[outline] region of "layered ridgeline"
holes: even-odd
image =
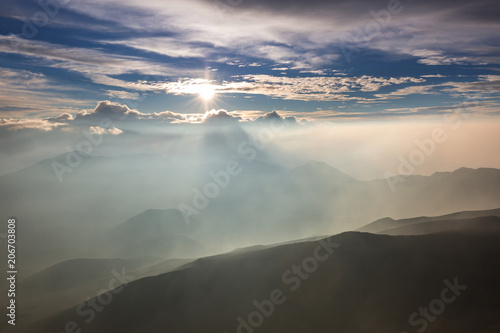
[[[18,332],[62,332],[69,331],[94,332],[228,332],[406,332],[495,332],[500,326],[500,271],[498,264],[500,257],[500,217],[492,216],[491,212],[462,213],[460,218],[441,217],[433,219],[420,218],[398,223],[410,226],[417,236],[394,236],[355,232],[349,232],[326,238],[265,247],[256,247],[201,259],[171,272],[127,282],[112,291],[90,299],[85,302],[30,325],[18,328]],[[429,233],[428,223],[434,223],[439,231]],[[458,226],[452,229],[452,220]]]
[[[358,231],[394,235],[410,235],[434,233],[438,232],[458,230],[463,231],[481,231],[481,228],[488,222],[474,223],[478,221],[492,221],[488,229],[494,229],[498,227],[494,219],[488,219],[488,217],[500,217],[500,209],[494,209],[490,210],[466,211],[439,216],[429,217],[421,217],[395,220],[388,217],[375,221],[358,229]]]
[[[18,305],[17,322],[26,324],[40,319],[96,296],[103,291],[115,288],[124,283],[144,277],[164,273],[178,268],[192,261],[188,259],[171,259],[165,260],[155,257],[141,257],[134,259],[92,259],[88,258],[67,260],[49,267],[20,281],[17,289],[16,298]]]
[[[466,210],[480,210],[497,208],[500,201],[500,169],[460,169],[453,172],[442,172],[427,176],[409,176],[367,181],[359,181],[324,163],[312,161],[291,170],[274,164],[265,154],[259,154],[220,156],[198,163],[154,155],[127,155],[111,158],[88,156],[63,176],[60,183],[53,167],[54,163],[66,164],[67,155],[62,155],[11,174],[0,176],[0,211],[18,218],[18,233],[23,236],[23,247],[19,248],[19,261],[25,274],[30,274],[62,261],[81,257],[130,258],[137,256],[159,256],[163,258],[187,258],[227,251],[235,247],[280,242],[312,236],[330,234],[356,229],[372,221],[389,216],[398,219],[424,215],[433,216]]]

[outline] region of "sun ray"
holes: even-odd
[[[215,94],[215,90],[213,86],[209,84],[205,84],[207,85],[202,85],[199,87],[199,91],[198,93],[200,97],[201,98],[206,102],[208,102],[213,99]]]

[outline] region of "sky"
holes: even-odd
[[[118,136],[127,131],[126,125],[103,129],[98,120],[103,117],[122,117],[129,122],[169,126],[205,123],[211,121],[250,123],[267,118],[278,117],[298,126],[327,123],[374,122],[443,120],[450,116],[464,114],[477,121],[499,122],[500,109],[500,3],[496,1],[351,0],[345,1],[179,0],[159,1],[119,0],[4,0],[0,14],[0,135],[4,142],[15,142],[18,150],[29,135],[28,130],[43,132],[68,131],[84,124],[109,135]],[[14,149],[4,147],[0,153]]]

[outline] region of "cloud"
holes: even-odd
[[[245,1],[237,6],[226,5],[222,11],[210,1],[182,1],[172,0],[167,4],[161,1],[150,1],[146,3],[135,0],[120,1],[108,0],[104,1],[88,1],[71,6],[72,10],[105,22],[113,22],[119,30],[124,27],[154,37],[144,37],[114,42],[129,46],[175,57],[211,57],[215,48],[218,55],[239,54],[270,60],[276,63],[296,63],[312,67],[338,60],[341,53],[338,47],[352,31],[363,30],[367,23],[378,24],[377,18],[370,14],[369,8],[376,12],[386,10],[386,1],[339,1],[333,2],[317,1],[291,4],[282,2]],[[380,24],[381,33],[362,39],[360,47],[392,49],[397,50],[392,46],[401,45],[410,46],[410,51],[435,48],[436,44],[444,47],[440,50],[447,51],[459,40],[456,50],[474,53],[474,48],[463,48],[465,42],[478,45],[496,35],[495,28],[499,24],[493,20],[483,21],[485,13],[498,11],[498,5],[493,1],[484,1],[480,3],[442,1],[433,3],[416,3],[401,5],[402,12],[391,16],[389,24]],[[446,56],[434,54],[435,58],[422,61],[446,63],[460,59],[453,54]],[[117,7],[121,8],[122,17],[110,15]],[[473,59],[473,55],[463,55],[462,61]],[[366,13],[360,13],[359,8],[367,8]],[[155,37],[160,34],[168,35],[168,37]]]
[[[440,78],[447,77],[446,75],[438,74],[432,74],[428,75],[422,75],[419,77],[426,78]]]
[[[301,70],[300,73],[303,74],[311,74],[322,75],[326,75],[326,71],[324,70]]]
[[[433,117],[445,115],[452,115],[457,113],[462,114],[463,119],[468,118],[472,115],[477,118],[500,115],[500,111],[499,104],[495,102],[488,102],[484,101],[480,102],[466,101],[452,105],[421,107],[390,108],[385,111],[399,115],[405,115],[422,116]]]
[[[481,75],[477,81],[467,82],[446,82],[439,85],[447,88],[448,87],[447,91],[460,94],[465,97],[470,98],[494,98],[499,96],[500,90],[500,75]]]
[[[238,65],[247,66],[249,62],[272,62],[276,64],[288,64],[297,68],[315,68],[319,66],[337,64],[342,54],[339,46],[355,31],[362,31],[368,23],[379,24],[380,33],[370,34],[356,43],[360,48],[384,50],[391,54],[395,53],[419,56],[421,64],[482,63],[494,63],[499,60],[497,47],[488,42],[498,38],[498,20],[490,19],[499,9],[498,3],[492,0],[472,3],[468,1],[401,4],[401,11],[389,17],[387,24],[380,24],[380,17],[369,13],[387,10],[387,1],[345,0],[332,2],[316,1],[287,3],[283,2],[245,1],[237,5],[229,3],[221,10],[213,1],[195,0],[171,0],[166,3],[160,0],[143,1],[135,0],[89,0],[69,3],[67,7],[74,15],[58,15],[54,22],[61,26],[96,31],[121,38],[115,40],[108,38],[94,40],[102,45],[119,45],[176,58],[198,58],[213,61],[230,58],[242,60]],[[73,47],[66,47],[66,51],[57,49],[64,57],[58,57],[56,52],[47,53],[38,42],[33,44],[31,55],[56,57],[73,63],[62,65],[75,70],[113,75],[107,71],[122,72],[133,69],[144,73],[152,61],[134,57],[126,57],[94,48],[78,55]],[[102,62],[101,71],[90,71],[81,64],[88,64],[90,58],[103,61],[90,62],[95,66]],[[180,75],[175,66],[169,66],[161,72]],[[12,17],[23,9],[13,3],[14,8],[7,11]],[[95,24],[84,26],[81,22],[91,17]],[[27,54],[29,50],[24,49],[22,54]]]
[[[391,99],[402,98],[405,96],[417,94],[430,94],[457,93],[456,97],[459,96],[466,98],[497,98],[500,92],[500,75],[480,75],[476,81],[464,82],[446,82],[438,84],[428,85],[409,86],[386,94],[375,94],[374,97],[380,99]],[[421,76],[424,77],[437,77],[447,77],[443,75],[434,76]]]
[[[88,111],[84,111],[78,112],[74,119],[77,124],[79,121],[97,123],[103,119],[107,119],[116,122],[129,122],[137,120],[147,120],[156,121],[156,123],[165,123],[185,121],[187,120],[186,115],[181,114],[169,111],[165,111],[157,113],[144,113],[131,109],[126,105],[115,103],[108,101],[100,101],[94,110]]]
[[[336,23],[331,14],[340,19],[343,15],[330,12],[319,20],[306,19],[303,12],[287,13],[266,9],[260,5],[254,6],[248,3],[238,7],[231,15],[222,16],[212,1],[182,1],[172,0],[167,3],[160,1],[139,2],[135,0],[129,1],[90,1],[68,4],[68,9],[86,18],[90,17],[101,23],[96,29],[111,34],[126,30],[133,32],[132,37],[127,39],[98,41],[105,45],[120,45],[177,58],[209,58],[213,60],[227,56],[251,56],[274,62],[287,62],[299,67],[308,68],[327,63],[338,58],[338,51],[328,52],[321,46],[325,44],[322,36],[332,29],[332,22],[337,27],[342,27],[341,22]],[[63,20],[62,25],[82,29],[81,22],[61,16],[57,20]],[[117,63],[127,62],[133,59],[121,59],[117,58]],[[92,30],[93,26],[86,26],[85,29]],[[115,15],[119,8],[120,15]]]
[[[493,0],[485,0],[476,2],[458,1],[454,3],[447,1],[425,2],[406,4],[402,2],[403,10],[399,14],[390,16],[387,23],[374,17],[364,22],[365,24],[378,25],[381,29],[378,33],[370,34],[359,34],[362,38],[352,38],[353,33],[347,36],[349,50],[356,56],[360,56],[364,50],[381,50],[386,53],[388,59],[395,59],[394,54],[420,58],[417,63],[425,65],[465,65],[490,64],[500,64],[500,47],[491,41],[499,39],[500,21],[491,19],[495,14],[500,12],[500,5]],[[357,26],[353,31],[361,31],[365,28],[362,23],[358,21]]]
[[[424,49],[422,50],[415,50],[410,52],[411,56],[419,57],[418,63],[429,65],[484,65],[488,63],[478,57],[460,56],[460,57],[445,55],[444,51],[440,51],[428,50]]]
[[[102,135],[105,134],[115,135],[119,135],[123,133],[123,131],[115,127],[114,127],[107,129],[97,126],[90,126],[89,128],[89,132],[92,134]]]
[[[72,114],[68,113],[63,113],[59,115],[59,116],[51,118],[47,118],[46,120],[58,123],[67,123],[70,121],[74,120],[74,116]]]
[[[411,83],[418,83],[426,81],[422,78],[406,77],[393,78],[375,77],[371,76],[351,77],[294,77],[263,75],[244,75],[235,77],[240,81],[227,81],[220,84],[210,80],[202,79],[186,79],[163,84],[163,87],[167,93],[180,94],[197,94],[208,86],[216,93],[241,93],[262,95],[292,100],[311,101],[346,101],[350,100],[359,101],[363,101],[368,99],[361,97],[351,96],[347,93],[360,92],[370,92],[377,91],[383,87]]]
[[[0,52],[22,57],[23,64],[29,63],[32,68],[44,68],[46,75],[32,72],[24,81],[33,83],[26,84],[12,75],[5,75],[7,80],[17,84],[5,84],[0,92],[0,111],[10,117],[18,117],[22,111],[33,116],[51,116],[64,112],[73,113],[78,109],[89,109],[95,100],[107,98],[135,100],[149,92],[183,95],[195,93],[204,83],[212,85],[218,94],[253,94],[294,101],[349,102],[367,105],[416,93],[431,93],[420,88],[398,90],[390,95],[371,96],[370,92],[380,93],[381,88],[418,82],[390,82],[382,68],[375,68],[363,77],[363,65],[354,70],[346,69],[341,48],[343,41],[365,29],[368,24],[378,24],[380,29],[351,41],[358,50],[363,63],[368,63],[375,52],[377,61],[412,60],[414,80],[439,76],[420,76],[419,71],[428,66],[447,65],[447,74],[458,66],[471,66],[500,63],[500,47],[493,42],[499,38],[500,22],[493,18],[500,8],[497,2],[488,0],[477,2],[459,0],[455,2],[447,1],[402,3],[402,11],[387,18],[386,24],[374,12],[387,11],[387,1],[345,0],[331,2],[316,0],[306,2],[262,1],[225,2],[231,10],[217,8],[213,1],[199,0],[142,1],[136,0],[89,0],[67,3],[67,9],[51,19],[48,25],[55,34],[50,38],[42,34],[35,39],[22,39],[20,35],[0,36]],[[72,82],[85,82],[85,89],[94,88],[94,95],[89,91],[71,96],[91,96],[90,100],[73,99],[64,94],[64,87],[55,88],[50,75],[55,73],[68,83],[68,77],[83,76]],[[8,0],[4,15],[20,22],[22,16],[31,17],[28,6]],[[271,76],[271,70],[286,69],[287,75],[312,74],[306,78]],[[357,76],[342,80],[332,71],[339,69]],[[458,86],[450,88],[452,98],[458,93]],[[336,75],[324,80],[312,75]],[[74,36],[81,44],[69,41]]]
[[[140,95],[136,92],[119,91],[113,90],[107,90],[105,94],[111,97],[126,100],[135,100],[140,98]]]
[[[152,113],[143,113],[139,111],[130,109],[128,106],[108,101],[100,101],[93,110],[86,110],[78,112],[75,116],[65,113],[55,117],[38,120],[37,121],[54,126],[66,125],[78,127],[83,127],[90,126],[93,131],[97,134],[105,133],[114,135],[121,134],[121,129],[114,129],[114,125],[126,129],[137,129],[136,125],[139,126],[145,125],[162,126],[169,124],[214,124],[241,123],[262,123],[268,121],[275,120],[289,124],[298,124],[297,119],[293,116],[282,117],[275,111],[269,112],[262,115],[262,111],[235,111],[231,112],[222,109],[218,110],[213,109],[204,113],[183,114],[167,111]],[[112,126],[101,126],[103,121]],[[104,127],[108,128],[106,133]]]
[[[229,113],[225,110],[211,110],[204,114],[201,120],[205,123],[210,123],[208,124],[217,123],[232,123],[241,121],[242,119],[241,117]]]
[[[102,43],[126,45],[125,46],[168,56],[174,58],[202,58],[212,54],[214,50],[206,46],[200,46],[193,43],[186,43],[181,39],[170,37],[143,37],[139,38],[135,38],[124,40],[106,41]]]
[[[41,64],[50,67],[64,69],[82,74],[97,83],[126,88],[137,88],[141,85],[134,86],[132,83],[110,77],[113,75],[128,74],[139,74],[144,76],[150,80],[153,75],[155,80],[171,75],[174,76],[190,74],[199,75],[202,73],[200,70],[180,69],[168,66],[162,63],[148,59],[135,56],[107,53],[101,50],[91,48],[69,47],[65,45],[57,44],[41,41],[24,39],[16,36],[6,36],[0,35],[0,52],[19,54],[25,56],[37,58],[41,60]]]
[[[138,115],[138,111],[134,111],[129,109],[127,105],[121,105],[117,103],[113,103],[109,101],[102,101],[98,103],[95,109],[89,112],[87,111],[82,111],[77,114],[75,118],[76,121],[86,119],[99,118],[108,118],[112,120],[124,119],[127,117],[135,117]]]
[[[65,97],[72,92],[80,89],[57,84],[46,76],[47,75],[26,70],[10,69],[0,67],[0,76],[2,79],[0,82],[0,111],[3,117],[8,117],[19,118],[19,114],[28,113],[32,115],[38,115],[57,114],[63,112],[76,112],[78,106],[87,106],[88,101]]]
[[[258,117],[255,121],[256,123],[263,122],[270,122],[274,121],[282,123],[291,124],[295,125],[298,124],[297,120],[294,116],[282,117],[277,111],[267,112],[264,116]]]
[[[163,112],[148,114],[142,114],[142,118],[145,119],[160,119],[165,120],[168,122],[181,122],[186,120],[187,116],[186,115],[173,112],[169,111],[163,111]]]
[[[259,94],[293,100],[314,101],[345,101],[349,100],[360,101],[367,99],[362,97],[351,96],[347,93],[360,92],[371,92],[376,91],[385,86],[397,85],[407,83],[414,83],[423,82],[425,79],[408,77],[393,78],[375,77],[370,76],[352,77],[282,77],[266,75],[244,75],[241,82],[226,83],[226,86],[221,88],[222,91],[255,94]]]
[[[6,130],[11,131],[27,129],[34,129],[42,131],[50,131],[58,127],[68,125],[62,123],[52,122],[48,120],[42,119],[0,119],[0,128]]]
[[[379,99],[393,99],[402,98],[409,95],[422,94],[437,94],[438,92],[432,90],[438,86],[436,85],[420,85],[418,86],[411,86],[399,89],[395,91],[385,94],[375,94],[374,96]]]

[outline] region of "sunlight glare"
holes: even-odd
[[[203,85],[205,86],[201,86],[199,91],[199,95],[203,100],[208,102],[209,101],[213,98],[215,94],[215,90],[213,86],[211,85]]]

